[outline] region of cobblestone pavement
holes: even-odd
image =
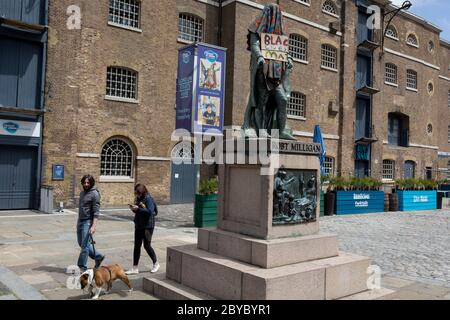
[[[194,208],[193,204],[177,204],[175,205],[158,205],[158,215],[156,221],[156,225],[159,227],[172,229],[177,228],[194,227],[193,218],[193,214]],[[102,209],[102,213],[111,217],[121,218],[132,221],[134,217],[133,213],[127,208],[117,208],[111,209],[106,208]]]
[[[383,273],[382,286],[397,291],[389,299],[450,299],[450,212],[446,211],[407,213],[386,213],[362,215],[323,217],[321,221],[321,232],[338,233],[340,250],[373,257],[373,264],[379,265]],[[0,212],[0,300],[36,298],[51,299],[84,299],[88,296],[80,290],[67,288],[67,281],[70,275],[66,274],[66,268],[76,263],[79,251],[76,241],[75,228],[77,216],[71,209],[62,214],[49,215],[31,211]],[[127,208],[104,209],[95,238],[97,243],[96,248],[106,254],[105,265],[119,263],[125,268],[130,267],[133,247],[133,229],[132,216]],[[196,243],[197,229],[192,227],[193,205],[159,206],[159,214],[157,218],[157,226],[152,242],[161,265],[160,273],[165,271],[166,248],[169,246]],[[127,293],[126,286],[119,282],[114,283],[112,293],[101,296],[101,299],[145,299],[152,300],[156,298],[142,291],[142,276],[150,276],[149,270],[151,262],[148,256],[142,250],[139,275],[130,277],[135,290],[131,295]]]
[[[450,211],[438,210],[436,211],[399,212],[389,212],[385,213],[323,217],[320,224],[321,231],[338,234],[340,250],[371,257],[372,263],[380,267],[383,275],[395,276],[432,285],[444,286],[450,288]]]

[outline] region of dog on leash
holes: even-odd
[[[91,298],[97,300],[102,290],[105,289],[105,292],[108,293],[112,287],[112,283],[116,280],[120,280],[126,284],[129,288],[129,292],[132,293],[132,287],[126,274],[123,268],[120,265],[116,264],[114,265],[106,266],[102,266],[97,269],[89,269],[80,275],[80,282],[82,290],[88,290]]]

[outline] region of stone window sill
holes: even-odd
[[[299,59],[293,58],[293,61],[299,63],[301,63],[307,65],[309,64],[309,61]]]
[[[337,73],[339,72],[338,69],[336,69],[324,66],[321,66],[321,69]]]
[[[307,120],[306,118],[301,116],[287,115],[287,118],[290,119],[305,121]]]
[[[134,183],[136,179],[128,177],[112,176],[100,176],[99,182],[116,183]]]
[[[414,92],[416,92],[417,94],[418,90],[419,89],[410,88],[406,87],[406,90]]]
[[[394,87],[398,87],[398,84],[393,83],[385,81],[384,83],[387,85]]]
[[[120,28],[123,29],[140,33],[142,33],[142,29],[132,27],[119,24],[112,22],[108,22],[108,25],[114,27]]]
[[[122,102],[135,104],[139,104],[139,100],[133,99],[123,98],[111,96],[105,96],[105,100],[118,102]]]

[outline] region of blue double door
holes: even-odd
[[[38,151],[38,147],[0,145],[0,210],[31,209],[36,208],[37,198],[37,180],[38,174],[37,169]]]

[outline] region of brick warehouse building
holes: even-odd
[[[53,185],[56,201],[64,201],[66,206],[76,205],[80,177],[87,172],[96,175],[104,205],[122,205],[131,201],[135,182],[145,182],[156,199],[165,202],[181,202],[191,200],[197,179],[197,167],[180,168],[172,166],[171,157],[177,155],[181,149],[170,138],[175,126],[175,86],[177,66],[177,49],[195,40],[227,47],[227,62],[225,112],[225,126],[238,130],[242,122],[249,89],[249,53],[246,49],[246,35],[248,26],[267,1],[230,0],[221,2],[208,0],[114,0],[88,1],[48,0],[48,43],[41,185]],[[445,178],[450,158],[450,44],[439,38],[439,28],[417,16],[404,12],[394,18],[381,47],[382,32],[367,29],[366,5],[378,4],[383,12],[392,10],[387,1],[280,0],[295,62],[291,82],[293,91],[289,106],[289,122],[299,140],[311,141],[315,124],[320,124],[324,135],[327,154],[326,167],[329,174],[356,175],[370,175],[381,178],[388,184],[394,179],[411,176]],[[78,5],[81,13],[81,28],[68,28],[68,20],[74,12],[70,5]],[[57,164],[65,166],[65,180],[52,180],[52,167]],[[215,169],[210,166],[202,166],[201,176],[211,175]]]

